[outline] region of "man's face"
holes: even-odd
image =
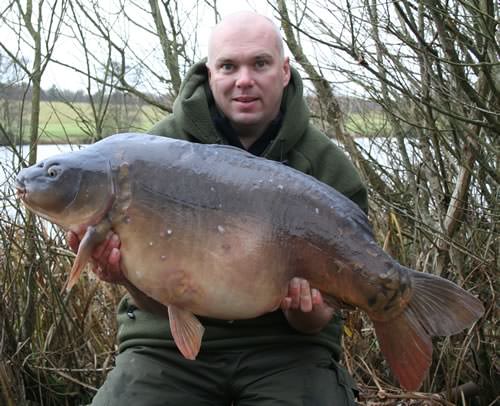
[[[290,70],[288,58],[283,58],[280,54],[276,32],[266,22],[258,22],[254,26],[242,25],[223,26],[213,37],[209,53],[209,61],[207,65],[209,72],[209,83],[216,103],[237,131],[250,127],[265,127],[278,115],[284,88],[288,84],[290,77]]]

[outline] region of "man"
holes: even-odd
[[[94,252],[97,275],[104,280],[125,285],[130,294],[123,299],[118,310],[118,330],[119,352],[115,367],[94,399],[93,405],[111,405],[134,404],[147,406],[158,405],[312,405],[316,406],[354,404],[352,379],[338,363],[340,356],[341,323],[334,310],[324,302],[319,291],[310,287],[307,281],[295,278],[290,281],[288,296],[283,299],[281,309],[252,320],[229,321],[199,318],[206,329],[200,353],[195,361],[185,360],[175,346],[170,333],[166,308],[140,292],[125,279],[120,269],[119,236],[113,235]],[[182,138],[193,142],[228,144],[243,148],[254,154],[278,161],[309,174],[334,187],[367,210],[366,191],[352,165],[330,140],[309,123],[309,114],[303,98],[301,79],[284,55],[283,46],[279,31],[269,19],[251,12],[242,12],[228,17],[215,27],[210,38],[207,62],[194,65],[185,78],[171,115],[156,125],[150,132],[162,136]],[[75,233],[69,236],[70,247],[77,248],[79,241]]]

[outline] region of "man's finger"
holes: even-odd
[[[282,301],[280,306],[283,311],[286,311],[290,309],[291,302],[291,298],[289,297],[285,297]]]
[[[301,311],[306,312],[310,312],[312,309],[312,302],[311,291],[310,286],[307,280],[301,280],[300,287],[300,307]]]
[[[121,257],[121,253],[119,249],[117,247],[113,247],[108,258],[108,263],[112,266],[114,266],[119,265]]]
[[[74,232],[70,231],[69,230],[66,234],[66,237],[68,245],[72,251],[76,252],[78,249],[80,241],[78,237]]]
[[[109,252],[112,250],[107,246],[110,244],[111,234],[113,233],[109,232],[104,241],[95,248],[92,254],[92,255],[95,259],[100,260],[109,256]],[[107,255],[106,254],[106,250],[107,252],[108,250]]]
[[[120,260],[120,250],[119,252],[120,242],[119,238],[116,234],[112,234],[108,240],[104,250],[101,255],[100,260],[107,263],[111,265],[118,265]]]
[[[289,284],[289,297],[291,298],[290,307],[290,308],[295,309],[299,308],[300,304],[300,279],[298,278],[292,278],[292,279]]]
[[[315,288],[312,288],[311,291],[312,298],[312,302],[313,306],[320,306],[325,304],[323,300],[323,298],[319,290]]]
[[[119,249],[120,245],[120,241],[118,236],[115,234],[111,234],[106,241],[106,243],[103,248],[104,248],[100,255],[100,260],[110,262],[109,258],[111,257],[113,250],[118,249]]]

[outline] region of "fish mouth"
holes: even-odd
[[[21,183],[18,181],[15,186],[16,190],[16,194],[17,198],[22,199],[20,200],[25,200],[26,194],[27,196],[27,191],[25,185]]]

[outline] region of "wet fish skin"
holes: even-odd
[[[113,136],[77,152],[57,156],[20,172],[17,180],[19,195],[28,208],[66,229],[77,229],[83,224],[89,228],[82,241],[67,286],[74,284],[95,246],[104,239],[110,229],[120,235],[122,259],[127,278],[142,291],[168,307],[174,339],[185,357],[194,359],[200,347],[203,328],[194,315],[228,319],[251,318],[276,309],[284,296],[290,279],[295,276],[303,277],[320,290],[327,301],[362,308],[373,321],[382,352],[402,386],[408,389],[418,389],[431,363],[432,349],[430,336],[454,334],[471,325],[484,311],[482,304],[470,294],[449,281],[403,267],[381,249],[375,241],[365,214],[351,201],[330,187],[309,176],[272,161],[254,157],[241,150],[230,147],[196,144],[159,137],[136,134],[124,134]]]

